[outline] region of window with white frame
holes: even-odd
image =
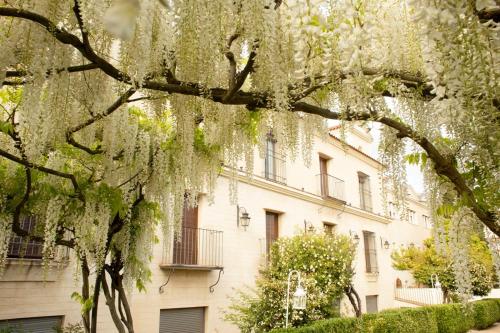
[[[414,224],[418,224],[418,221],[416,219],[416,212],[414,210],[408,209],[408,219],[409,223]]]
[[[397,208],[395,204],[396,203],[390,202],[388,204],[388,214],[390,218],[395,219],[397,218]]]
[[[362,172],[358,172],[359,193],[360,195],[360,208],[371,212],[372,210],[372,201],[370,185],[370,177]]]
[[[427,227],[428,228],[432,228],[432,223],[430,217],[424,214],[422,214],[423,225]]]

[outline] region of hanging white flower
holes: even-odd
[[[137,17],[140,10],[140,4],[138,0],[117,0],[106,12],[104,18],[104,23],[107,31],[114,36],[123,40],[129,40],[132,38],[135,31]]]

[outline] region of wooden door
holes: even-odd
[[[328,181],[327,162],[328,160],[320,155],[319,159],[320,167],[320,177],[321,195],[324,197],[329,196]]]
[[[184,205],[182,223],[182,228],[180,233],[180,237],[177,238],[174,243],[173,256],[173,263],[183,265],[197,265],[198,239],[198,207],[190,207],[185,203]]]
[[[279,235],[278,222],[278,213],[266,212],[266,254],[269,255],[272,243],[276,240],[277,240]]]

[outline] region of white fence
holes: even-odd
[[[443,294],[441,289],[435,288],[395,288],[395,299],[399,301],[404,302],[410,303],[416,305],[424,305],[443,304]]]

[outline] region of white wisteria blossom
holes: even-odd
[[[108,286],[123,294],[123,286],[135,279],[141,287],[148,280],[147,259],[150,255],[157,223],[166,233],[168,224],[178,224],[184,204],[193,204],[201,191],[211,199],[221,165],[235,176],[242,164],[247,175],[252,175],[253,150],[271,131],[281,142],[288,158],[294,159],[301,152],[307,164],[314,136],[325,134],[325,119],[383,123],[380,149],[390,187],[404,206],[406,161],[421,164],[437,223],[467,210],[470,227],[487,229],[490,244],[497,244],[500,233],[500,163],[499,34],[500,8],[493,0],[381,0],[251,0],[0,0],[0,253],[0,270],[5,262],[6,248],[11,233],[47,241],[44,252],[49,258],[55,244],[74,248],[81,267],[85,330],[95,332],[94,307],[87,305],[100,295],[90,290],[89,277],[95,277],[94,288],[101,286],[108,303],[117,302]],[[34,215],[43,223],[42,232],[31,234],[20,227],[23,216]],[[119,331],[133,331],[132,318],[114,321]],[[234,176],[229,189],[232,202],[237,201],[237,182]],[[54,211],[56,197],[61,211]]]

